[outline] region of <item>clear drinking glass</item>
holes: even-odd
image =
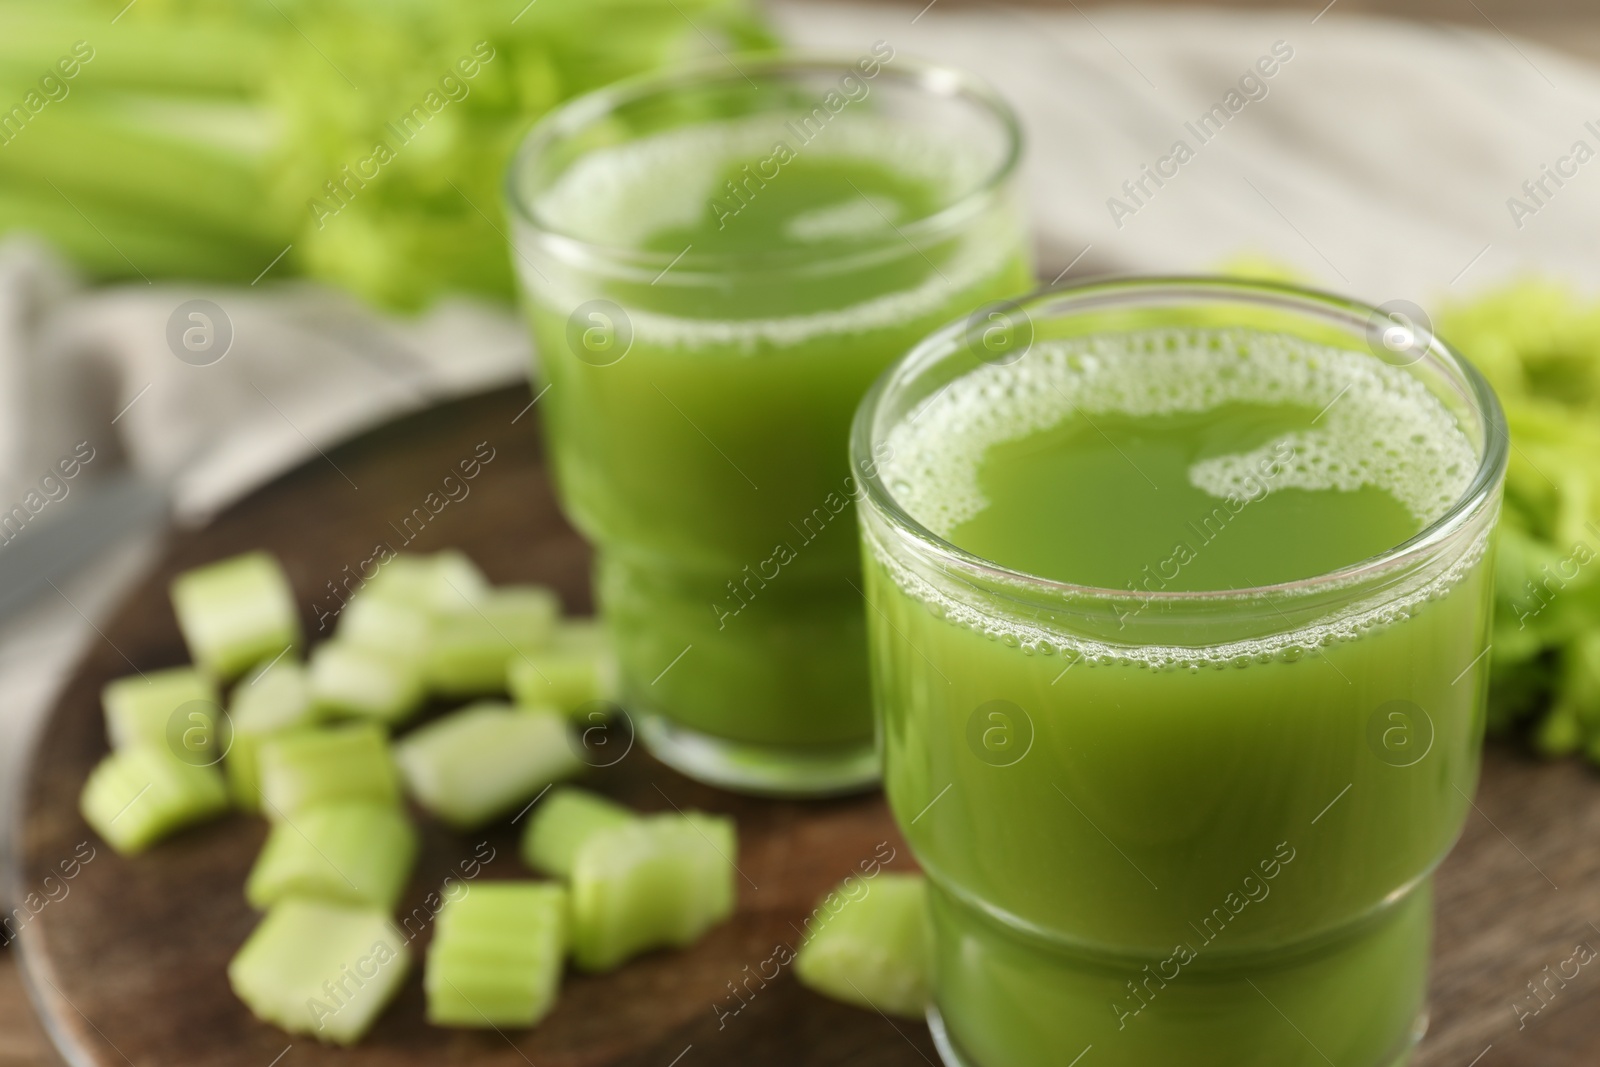
[[[905,60],[882,41],[856,58],[734,58],[622,84],[571,102],[536,125],[513,162],[508,185],[515,257],[539,354],[535,386],[560,499],[568,516],[597,547],[597,600],[619,654],[623,698],[650,749],[665,762],[710,783],[752,792],[799,795],[856,790],[877,781],[853,507],[860,482],[847,457],[849,418],[872,379],[941,321],[1031,286],[1028,252],[1013,185],[1021,145],[1015,116],[989,89],[963,73]]]
[[[1012,314],[1022,343],[997,360],[973,344],[968,322],[938,331],[885,374],[864,400],[853,429],[852,458],[873,463],[860,508],[871,659],[888,800],[930,882],[936,997],[930,1019],[947,1063],[989,1067],[1082,1064],[1097,1067],[1371,1067],[1403,1063],[1423,1030],[1432,910],[1430,874],[1456,840],[1477,778],[1488,672],[1492,540],[1508,453],[1504,416],[1484,379],[1439,339],[1355,302],[1283,287],[1201,279],[1107,281],[1030,296]],[[1300,427],[1288,459],[1238,502],[1242,511],[1282,490],[1277,507],[1380,508],[1382,501],[1347,487],[1319,496],[1282,478],[1340,479],[1311,448],[1340,434],[1398,465],[1445,440],[1463,462],[1437,467],[1444,493],[1413,534],[1332,569],[1247,588],[1180,588],[1179,566],[1213,566],[1227,550],[1284,562],[1327,548],[1310,537],[1241,550],[1246,527],[1230,503],[1184,529],[1195,551],[1167,553],[1154,569],[1092,586],[1050,579],[987,559],[932,528],[1010,494],[1035,516],[1062,514],[1044,484],[1033,500],[1006,485],[992,459],[980,484],[970,472],[985,455],[1032,463],[1012,441],[1025,413],[1031,432],[1073,434],[1125,479],[1053,529],[1102,522],[1112,509],[1190,492],[1151,466],[1188,439],[1204,454],[1271,422],[1274,387],[1249,375],[1280,357],[1281,380],[1311,382],[1282,411]],[[1382,405],[1361,398],[1393,395],[1397,410],[1422,412],[1396,447]],[[1161,422],[1128,421],[1133,410],[1174,413],[1173,435],[1149,445]],[[1356,392],[1340,397],[1330,383],[1349,367]]]

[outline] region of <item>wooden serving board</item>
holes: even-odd
[[[114,676],[182,663],[186,656],[164,591],[171,576],[191,566],[261,545],[279,554],[289,570],[311,634],[328,589],[384,542],[402,548],[405,517],[423,507],[427,523],[412,520],[412,550],[463,547],[498,581],[541,581],[559,590],[570,613],[589,612],[588,550],[556,510],[525,388],[455,402],[369,433],[269,485],[200,531],[175,534],[162,561],[105,626],[43,729],[21,805],[16,890],[44,894],[47,879],[86,842],[98,852],[20,932],[20,961],[37,1008],[65,1058],[76,1067],[242,1067],[481,1065],[488,1067],[714,1067],[721,1064],[930,1066],[938,1061],[924,1026],[828,1002],[799,987],[788,967],[773,976],[775,948],[796,943],[808,913],[825,891],[881,848],[896,849],[895,868],[912,862],[879,796],[806,804],[741,799],[694,783],[656,763],[640,748],[591,778],[593,785],[642,809],[699,808],[736,815],[740,831],[740,897],[736,917],[686,952],[653,954],[604,977],[569,976],[554,1015],[532,1031],[450,1031],[426,1025],[418,970],[366,1040],[351,1051],[325,1047],[256,1022],[227,988],[225,965],[257,920],[242,898],[242,884],[265,833],[260,820],[237,816],[183,834],[136,858],[122,859],[98,842],[76,811],[83,778],[106,749],[97,693]],[[1600,946],[1600,778],[1574,762],[1542,766],[1505,747],[1490,746],[1477,808],[1440,875],[1433,1025],[1417,1067],[1591,1067],[1600,1060],[1600,961],[1581,967],[1536,1015],[1517,1016],[1539,1006],[1526,985],[1564,965],[1581,941]],[[424,849],[401,913],[409,912],[476,851],[495,850],[480,878],[523,877],[510,826],[466,838],[424,821]],[[485,446],[494,453],[465,495],[434,513],[445,476]]]

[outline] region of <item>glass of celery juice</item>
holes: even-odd
[[[698,779],[742,791],[799,796],[849,791],[877,781],[854,504],[866,466],[851,466],[847,446],[851,415],[871,381],[939,323],[1032,286],[1013,178],[1021,146],[1013,113],[970,76],[906,60],[882,42],[850,59],[736,58],[623,84],[573,102],[534,127],[508,177],[514,250],[539,355],[535,386],[559,495],[567,515],[597,547],[596,596],[618,652],[622,698],[656,756]]]
[[[975,345],[966,322],[936,332],[875,384],[853,426],[853,458],[878,458],[860,506],[872,670],[891,806],[931,882],[935,1004],[929,1017],[948,1063],[987,1067],[1082,1064],[1098,1067],[1385,1067],[1405,1062],[1424,1025],[1433,870],[1456,839],[1477,778],[1486,684],[1492,538],[1506,462],[1506,426],[1487,384],[1443,343],[1345,300],[1286,288],[1198,278],[1094,283],[1025,298],[1016,343],[998,355]]]

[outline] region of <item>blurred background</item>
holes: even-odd
[[[1527,592],[1600,518],[1600,161],[1600,10],[1589,0],[1353,0],[1150,5],[1080,2],[746,0],[333,0],[0,0],[0,784],[10,798],[35,725],[107,611],[152,557],[170,523],[197,524],[299,462],[396,415],[521,379],[532,356],[515,312],[499,185],[508,153],[534,120],[562,99],[687,56],[799,46],[856,54],[874,44],[972,69],[993,81],[1023,116],[1030,145],[1026,174],[1042,281],[1065,281],[1107,271],[1232,271],[1300,280],[1387,306],[1405,304],[1481,363],[1507,400],[1519,449],[1509,489],[1494,723],[1553,756],[1600,750],[1600,597],[1591,574],[1574,583],[1588,589],[1526,626]],[[30,1012],[8,953],[0,952],[0,1067],[57,1063]],[[1181,139],[1195,155],[1163,183],[1144,176]],[[1203,138],[1192,125],[1221,105],[1227,119]],[[1270,78],[1250,75],[1267,55],[1280,59]]]

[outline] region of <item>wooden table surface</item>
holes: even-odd
[[[822,892],[883,843],[906,853],[878,795],[810,805],[744,800],[686,781],[637,751],[596,778],[595,785],[644,808],[697,807],[736,814],[741,829],[741,899],[737,917],[687,953],[650,956],[609,977],[569,979],[557,1015],[512,1047],[493,1033],[450,1033],[423,1025],[420,980],[415,974],[368,1041],[352,1052],[328,1050],[253,1021],[225,987],[224,964],[255,921],[239,891],[263,833],[260,822],[240,816],[190,832],[130,861],[101,846],[61,902],[47,906],[21,932],[25,969],[50,1025],[81,1067],[168,1065],[263,1067],[292,1045],[285,1067],[419,1067],[443,1062],[511,1067],[521,1064],[661,1067],[692,1045],[695,1067],[744,1065],[918,1067],[932,1054],[925,1028],[827,1002],[801,989],[787,970],[723,1028],[713,1007],[726,997],[725,986],[791,936]],[[164,594],[171,575],[197,562],[263,544],[282,555],[306,612],[325,578],[368,553],[453,464],[486,440],[496,453],[465,499],[438,515],[412,548],[465,547],[496,581],[537,580],[552,584],[575,613],[588,610],[588,549],[557,516],[533,431],[537,409],[512,424],[530,394],[517,387],[422,413],[332,451],[257,493],[204,530],[176,534],[165,558],[108,622],[47,724],[23,804],[21,885],[32,886],[91,835],[73,804],[86,772],[105,750],[97,691],[111,677],[181,661],[184,652]],[[1490,745],[1474,814],[1438,877],[1439,921],[1434,965],[1433,1026],[1415,1067],[1523,1067],[1592,1067],[1600,1058],[1600,1017],[1592,1008],[1600,966],[1583,968],[1539,1002],[1526,986],[1571,957],[1578,943],[1600,944],[1600,830],[1600,777],[1575,762],[1541,765],[1506,746]],[[474,847],[473,842],[428,825],[421,864],[403,912]],[[503,827],[486,838],[504,859],[487,877],[516,876],[514,834]],[[13,1047],[0,1044],[0,1065],[42,1062],[42,1047],[18,1036]],[[6,970],[0,996],[17,980]]]
[[[1600,946],[1600,898],[1596,892],[1595,840],[1600,836],[1600,779],[1578,765],[1540,766],[1496,745],[1487,751],[1485,781],[1462,842],[1441,872],[1439,945],[1434,968],[1435,1024],[1415,1067],[1498,1067],[1515,1064],[1550,1067],[1600,1063],[1600,1028],[1592,1008],[1597,982],[1592,966],[1546,997],[1549,1004],[1518,1026],[1518,1010],[1535,1006],[1527,987],[1568,958],[1580,940]],[[1425,19],[1524,36],[1600,62],[1600,6],[1593,0],[1337,0],[1335,11]],[[61,1063],[28,1001],[11,951],[0,950],[0,1067],[53,1067]],[[1322,7],[1324,0],[1238,0],[1217,6],[1248,8]],[[1082,0],[1024,0],[1042,6],[1094,8],[1109,5]],[[394,470],[394,487],[423,476],[423,471]],[[521,407],[514,396],[490,405]],[[173,550],[180,553],[193,539],[179,538]],[[982,0],[940,0],[953,6]],[[521,436],[507,441],[529,447]]]

